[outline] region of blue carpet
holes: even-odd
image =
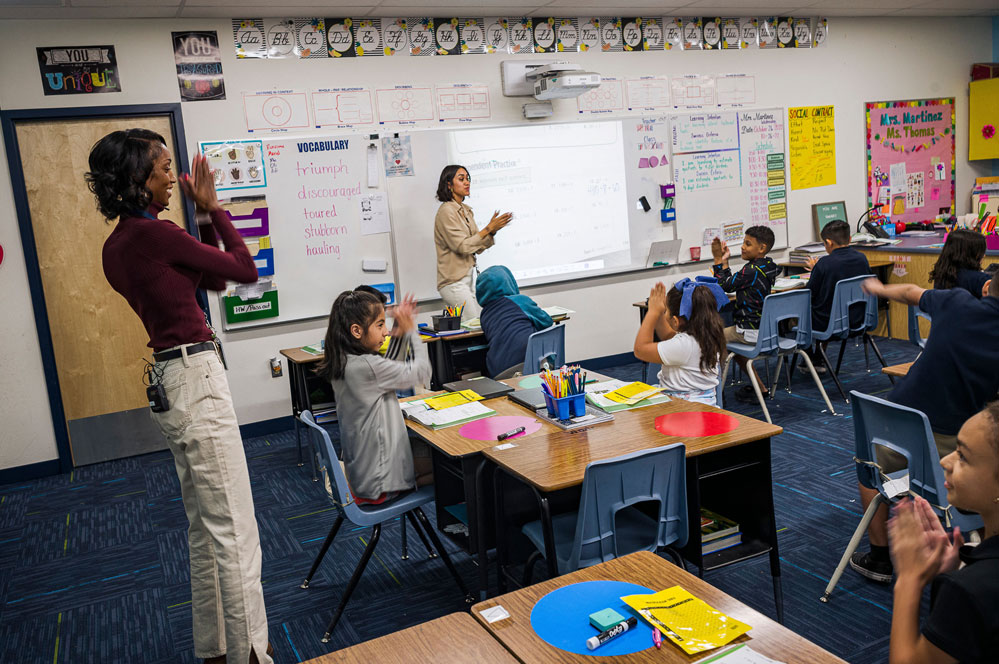
[[[162,452],[80,468],[71,473],[0,487],[0,647],[3,662],[147,662],[159,664],[199,661],[193,655],[185,516],[171,455]],[[427,560],[422,545],[410,529],[410,561],[400,561],[400,523],[390,523],[329,645],[319,639],[371,532],[345,524],[308,590],[298,588],[336,515],[319,486],[311,481],[309,466],[299,467],[293,431],[244,441],[263,549],[263,582],[270,634],[277,662],[297,662],[460,610],[464,600],[439,560]],[[767,403],[773,420],[786,431],[773,442],[774,495],[781,550],[786,626],[850,662],[885,662],[892,607],[890,588],[865,581],[848,569],[828,605],[817,601],[861,515],[852,460],[853,436],[849,406],[841,400],[830,377],[824,383],[839,416],[829,414],[810,378],[796,373],[789,394],[782,378],[775,399]],[[775,617],[768,560],[765,556],[705,574],[705,580],[767,615]],[[841,375],[845,388],[881,394],[891,387],[887,376],[865,370],[862,347],[848,347]],[[878,340],[889,365],[913,360],[917,352],[908,343]],[[476,563],[444,538],[459,571],[471,586],[475,579]],[[725,391],[725,407],[751,416],[763,417],[758,404],[737,403],[731,386]],[[602,370],[613,377],[632,380],[641,377],[638,362]]]

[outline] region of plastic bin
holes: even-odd
[[[547,409],[550,417],[563,420],[581,416],[586,414],[585,393],[570,396],[556,399],[544,393]]]

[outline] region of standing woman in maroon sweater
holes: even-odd
[[[164,388],[167,409],[152,414],[173,453],[188,522],[195,655],[211,663],[272,663],[260,577],[261,553],[244,450],[223,365],[205,316],[196,301],[196,288],[221,290],[228,279],[248,284],[258,277],[247,247],[218,203],[211,171],[202,155],[195,156],[190,174],[180,178],[182,191],[196,204],[200,241],[158,214],[168,206],[175,180],[163,136],[146,129],[111,132],[95,144],[90,154],[87,182],[105,219],[119,221],[103,247],[103,264],[106,278],[138,314],[149,336],[155,362],[150,378]]]

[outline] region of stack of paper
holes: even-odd
[[[475,420],[494,415],[496,411],[486,407],[481,402],[477,401],[436,410],[427,405],[427,398],[400,403],[404,416],[433,429],[438,429],[466,423]]]
[[[551,318],[555,319],[564,318],[576,312],[575,311],[559,306],[541,307]]]
[[[605,397],[617,403],[624,404],[629,406],[634,405],[645,399],[660,393],[663,389],[658,387],[653,387],[641,382],[633,382],[606,393]]]
[[[627,383],[616,379],[607,381],[588,384],[585,387],[587,401],[608,413],[633,408],[639,408],[668,401],[669,397],[658,392],[634,404],[621,403],[608,398],[607,394],[623,387],[628,387]]]
[[[463,405],[475,401],[483,400],[481,396],[471,390],[461,390],[463,391],[453,392],[436,397],[427,398],[425,401],[426,405],[435,410],[440,410],[451,407]]]

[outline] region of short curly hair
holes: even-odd
[[[166,144],[164,137],[154,131],[138,128],[112,132],[101,139],[93,146],[89,156],[90,171],[85,174],[85,179],[91,192],[95,195],[98,210],[108,221],[146,209],[151,199],[151,194],[146,185],[160,148]]]

